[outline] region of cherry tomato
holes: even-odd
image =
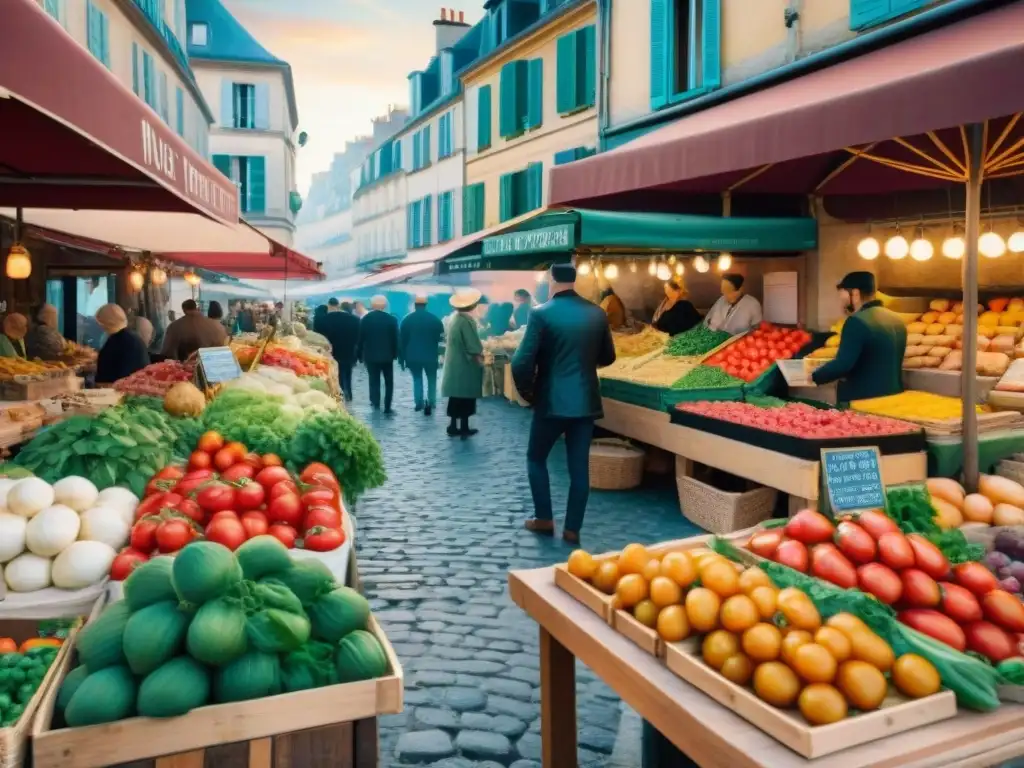
[[[11,638],[7,637],[0,637],[0,654],[16,653],[18,650],[18,643]]]
[[[184,496],[192,493],[205,484],[211,482],[216,479],[212,470],[208,469],[202,469],[187,473],[178,483],[173,491]]]
[[[156,548],[157,544],[155,534],[160,522],[155,519],[142,519],[135,523],[130,534],[130,544],[132,549],[146,553],[150,553]]]
[[[196,500],[202,508],[208,512],[216,512],[233,509],[235,505],[235,491],[232,486],[219,482],[215,482],[204,486],[197,491]]]
[[[137,507],[135,511],[135,520],[138,521],[144,517],[158,513],[162,506],[164,500],[170,493],[163,492],[145,498]]]
[[[305,517],[304,526],[307,531],[318,526],[320,527],[341,528],[341,516],[338,510],[329,506],[315,506],[308,509]]]
[[[318,526],[308,530],[304,538],[304,545],[306,549],[313,551],[328,551],[336,549],[344,543],[345,537],[343,532],[336,528],[330,528]]]
[[[168,466],[153,476],[147,485],[144,493],[144,497],[148,497],[158,493],[170,491],[184,475],[184,471],[179,466]]]
[[[245,445],[236,441],[228,443],[225,447],[235,458],[236,461],[242,461],[248,452],[248,450]]]
[[[211,523],[207,528],[205,534],[207,540],[221,544],[233,551],[239,547],[247,538],[245,529],[240,521],[225,517]]]
[[[238,514],[232,510],[226,510],[215,513],[211,516],[208,522],[209,525],[218,520],[226,518],[235,520],[239,520]]]
[[[338,499],[335,491],[328,488],[317,487],[306,491],[300,498],[303,508],[308,509],[318,506],[327,506],[334,507],[338,506]]]
[[[278,483],[269,490],[269,499],[273,499],[281,495],[290,494],[299,495],[299,489],[295,482],[291,480],[286,480]]]
[[[256,536],[268,533],[268,521],[264,513],[257,511],[250,511],[244,513],[241,518],[241,523],[245,532],[247,539]]]
[[[258,473],[255,478],[264,488],[268,490],[278,483],[287,480],[292,480],[287,470],[281,466],[272,465],[267,466]],[[266,463],[266,456],[264,460]]]
[[[247,479],[243,479],[239,484],[235,494],[235,506],[241,511],[258,509],[264,502],[266,496],[266,492],[260,484],[254,481]],[[239,466],[248,466],[246,465],[236,465]]]
[[[156,542],[161,553],[177,552],[189,543],[194,538],[194,532],[190,525],[180,519],[172,519],[161,522],[156,530]]]
[[[232,483],[236,483],[243,478],[248,479],[252,479],[255,475],[257,470],[250,464],[243,462],[241,463],[236,463],[221,474],[221,479],[226,482]]]
[[[230,445],[217,451],[213,458],[213,463],[217,470],[222,473],[234,466],[238,459],[235,451],[230,448]]]
[[[199,504],[191,498],[187,498],[178,503],[175,508],[177,512],[181,513],[195,522],[201,525],[205,522],[206,516]]]
[[[188,467],[189,470],[198,470],[209,469],[212,465],[212,459],[210,454],[203,451],[197,450],[192,453],[189,458]]]
[[[283,466],[283,461],[275,454],[269,453],[262,456],[263,467],[279,466]]]
[[[297,532],[292,526],[282,523],[274,523],[268,527],[268,533],[276,538],[280,541],[288,548],[294,548],[297,537]]]
[[[225,440],[220,434],[214,431],[208,431],[201,436],[197,445],[198,450],[206,453],[212,455],[225,446]]]
[[[122,581],[128,577],[133,569],[143,562],[149,560],[148,555],[144,553],[131,548],[125,548],[116,556],[112,564],[110,572],[110,578],[114,581]]]
[[[299,477],[301,481],[309,485],[317,485],[335,490],[340,490],[340,485],[335,475],[331,469],[324,464],[318,462],[314,462],[306,466]]]
[[[296,529],[302,522],[303,509],[299,497],[294,495],[281,495],[271,501],[267,509],[267,516],[270,521],[286,523]]]
[[[252,467],[257,472],[264,467],[263,461],[259,454],[253,452],[249,452],[244,457],[242,461]]]

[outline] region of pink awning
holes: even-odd
[[[161,252],[159,256],[177,264],[217,272],[241,279],[292,280],[321,280],[324,276],[318,263],[312,259],[268,237],[263,233],[259,233],[266,241],[268,246],[265,252]],[[259,231],[249,225],[243,225],[255,232]]]

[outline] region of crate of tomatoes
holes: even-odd
[[[804,329],[789,329],[763,321],[755,329],[718,350],[705,360],[703,364],[719,367],[727,373],[749,384],[756,381],[772,368],[777,360],[793,358],[812,341],[812,335]]]

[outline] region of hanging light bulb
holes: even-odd
[[[658,269],[658,264],[653,260],[649,264],[648,269],[648,273],[651,277],[656,276]]]
[[[585,276],[591,274],[592,270],[592,265],[590,261],[583,261],[578,267],[577,271],[579,275]]]
[[[909,246],[909,253],[912,259],[919,262],[924,262],[930,260],[934,254],[934,246],[924,236],[923,227],[918,229],[918,235]]]
[[[732,264],[732,258],[731,254],[722,252],[719,256],[717,263],[717,269],[722,272],[728,270]]]
[[[685,267],[682,262],[678,262],[675,266],[675,275],[682,277],[685,273]]]
[[[710,265],[707,259],[702,255],[698,255],[693,261],[694,268],[700,273],[706,273],[710,270]]]
[[[153,285],[159,286],[165,284],[167,281],[167,274],[160,266],[153,266],[150,271],[150,280]]]
[[[535,279],[536,283],[540,284],[544,282],[546,278],[547,274],[546,270],[539,270],[535,272]]]
[[[184,278],[185,282],[194,287],[200,284],[201,280],[198,274],[191,270],[184,273],[183,280]]]
[[[909,252],[909,244],[906,238],[897,230],[897,234],[887,240],[884,246],[884,252],[889,259],[900,260],[907,256]]]
[[[145,275],[140,269],[136,268],[128,274],[128,282],[131,289],[136,292],[140,292],[143,288],[145,283]]]
[[[1024,252],[1024,231],[1019,230],[1010,235],[1007,241],[1007,246],[1010,251],[1014,253],[1020,253]]]
[[[982,255],[988,258],[997,258],[1001,256],[1006,252],[1007,244],[999,234],[990,230],[979,237],[978,245],[979,251]]]
[[[879,242],[876,238],[870,236],[864,238],[858,243],[857,248],[858,255],[865,260],[875,260],[880,254],[881,250]]]
[[[32,270],[31,256],[28,250],[19,242],[16,242],[11,245],[6,258],[5,270],[7,278],[16,279],[26,279],[30,277]]]
[[[617,265],[613,263],[610,263],[604,267],[604,277],[609,280],[613,280],[617,278],[619,274],[619,270]]]
[[[672,275],[671,267],[665,262],[661,262],[657,268],[657,278],[662,281],[667,281],[671,279]]]
[[[673,254],[668,257],[668,262],[670,265],[674,265],[676,263],[677,259],[676,255]]]
[[[966,245],[964,239],[958,226],[954,225],[952,235],[945,239],[942,245],[942,253],[947,258],[958,260],[963,257],[966,249]]]
[[[630,273],[634,273],[634,275],[637,271],[637,264],[635,260],[631,260],[629,264],[629,269]]]

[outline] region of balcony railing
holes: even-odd
[[[159,15],[159,8],[153,0],[134,0],[134,2],[166,43],[172,55],[187,73],[190,79],[195,80],[186,53],[171,27]]]

